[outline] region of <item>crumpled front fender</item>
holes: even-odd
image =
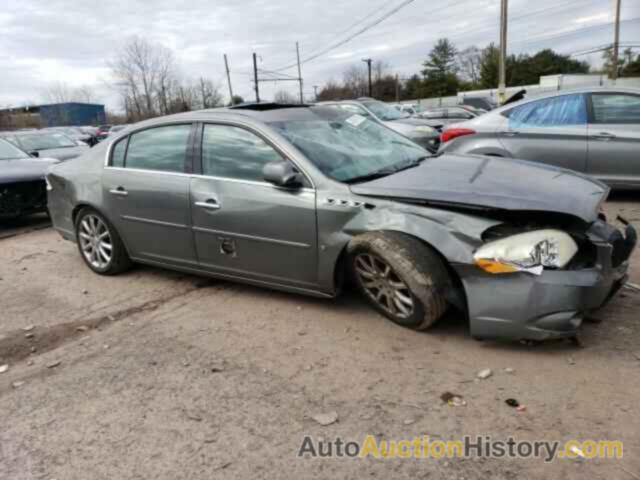
[[[360,234],[373,231],[395,231],[416,237],[430,245],[436,250],[449,262],[471,264],[473,252],[482,242],[481,237],[483,231],[501,222],[458,212],[386,201],[377,199],[375,202],[349,205],[325,203],[318,208],[319,250],[319,272],[321,285],[329,291],[333,290],[337,260],[351,238]]]

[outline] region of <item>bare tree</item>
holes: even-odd
[[[211,108],[223,105],[223,99],[220,90],[220,86],[215,84],[209,79],[200,76],[198,84],[199,96],[199,106],[203,109]]]
[[[358,65],[352,65],[343,72],[343,84],[346,91],[350,97],[355,98],[366,95],[368,91],[368,73],[366,67]]]
[[[372,69],[373,83],[378,82],[382,80],[382,79],[390,74],[391,68],[390,64],[385,61],[379,60],[374,62],[373,61]]]
[[[116,85],[121,93],[124,105],[129,116],[134,116],[139,119],[155,116],[160,112],[165,113],[168,108],[167,92],[175,76],[175,66],[172,52],[162,45],[151,43],[139,37],[132,37],[123,47],[109,64]]]
[[[482,60],[482,50],[475,46],[471,46],[459,52],[457,60],[460,75],[464,78],[463,79],[474,84],[478,84],[480,81],[480,75]]]
[[[56,82],[49,85],[43,90],[42,95],[44,101],[51,103],[82,102],[83,103],[95,103],[97,99],[92,87],[85,85],[77,87],[73,87],[63,82]]]
[[[296,96],[285,90],[280,90],[275,93],[274,98],[274,102],[284,104],[294,104],[299,103],[299,99]]]

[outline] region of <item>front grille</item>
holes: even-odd
[[[23,214],[45,210],[47,197],[46,192],[46,183],[42,180],[36,181],[22,182],[0,185],[0,218],[14,217]]]

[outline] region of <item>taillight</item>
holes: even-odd
[[[475,134],[477,132],[475,130],[467,128],[451,128],[444,131],[441,135],[441,143],[445,143],[451,140],[462,136]]]

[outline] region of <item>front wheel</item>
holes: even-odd
[[[76,220],[76,235],[79,251],[84,261],[94,272],[105,275],[113,275],[124,271],[131,267],[131,263],[125,247],[116,230],[106,218],[94,209],[84,207],[78,214]]]
[[[445,312],[448,306],[445,296],[450,284],[448,273],[442,261],[434,251],[413,237],[395,232],[370,232],[354,238],[349,245],[348,251],[351,270],[359,289],[374,308],[399,325],[416,330],[425,330],[435,323]]]

